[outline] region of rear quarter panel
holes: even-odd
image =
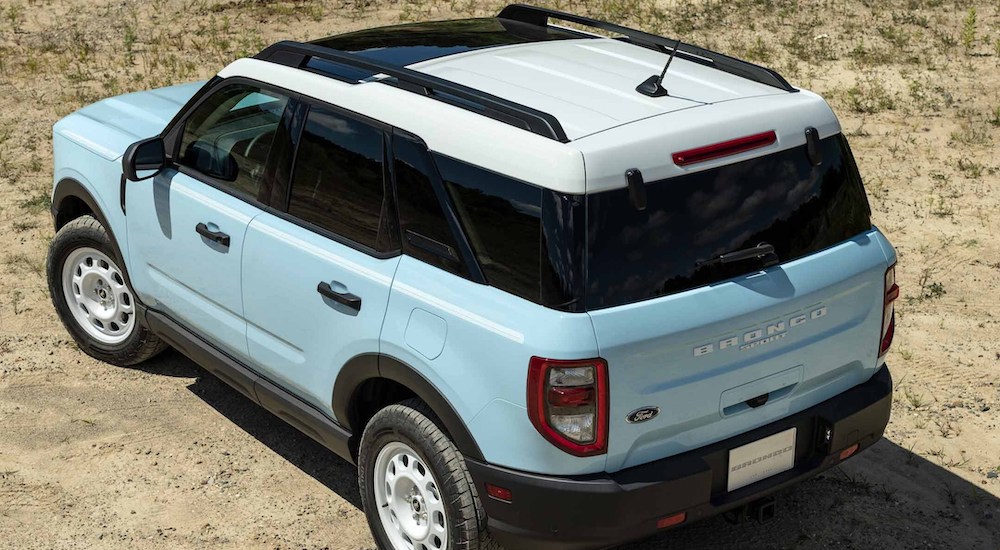
[[[381,352],[413,367],[445,397],[464,421],[480,447],[485,460],[493,464],[531,472],[568,475],[603,471],[606,457],[577,458],[558,450],[537,432],[528,418],[526,404],[528,363],[532,356],[565,359],[593,358],[599,355],[590,317],[585,314],[569,314],[548,309],[489,286],[476,284],[404,255],[396,271],[381,338]]]

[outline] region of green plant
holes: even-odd
[[[993,123],[988,119],[983,117],[982,113],[972,108],[962,108],[958,113],[960,118],[958,122],[959,126],[950,136],[952,141],[966,145],[986,145],[991,142],[991,138],[989,130],[989,125]]]
[[[879,65],[884,65],[892,60],[892,56],[889,51],[868,46],[862,41],[849,52],[849,56],[857,65],[861,67]]]
[[[907,303],[919,303],[927,300],[931,300],[941,298],[946,292],[944,285],[941,283],[933,280],[934,277],[938,270],[933,267],[924,267],[921,272],[918,278],[919,294],[915,296],[911,296],[907,297]]]
[[[48,192],[41,192],[33,196],[20,201],[19,207],[26,210],[30,214],[37,214],[48,210],[51,206],[51,197]]]
[[[34,229],[38,228],[38,223],[33,220],[20,220],[12,223],[12,227],[16,232],[21,233]]]
[[[879,33],[886,41],[890,43],[898,49],[905,49],[910,43],[911,37],[909,32],[904,27],[896,25],[888,25],[877,28]]]
[[[15,272],[22,269],[27,269],[39,276],[44,276],[44,265],[40,262],[33,261],[27,254],[21,253],[16,253],[7,256],[6,263],[11,271]],[[15,300],[19,301],[21,296],[20,291],[15,290],[14,293]]]
[[[992,126],[996,127],[1000,127],[1000,106],[997,106],[992,112],[988,121]],[[998,48],[998,56],[1000,56],[1000,48]],[[1000,46],[1000,40],[998,40],[998,46]]]
[[[920,111],[932,111],[937,112],[942,110],[942,108],[951,107],[954,103],[954,99],[950,91],[945,87],[935,83],[929,78],[925,78],[922,80],[913,80],[908,83],[910,96]]]
[[[757,36],[754,44],[747,49],[746,54],[750,60],[754,61],[763,62],[765,63],[771,60],[772,56],[770,48],[765,44],[760,36]]]
[[[913,391],[907,386],[904,390],[904,395],[907,400],[913,409],[918,409],[927,403],[926,402],[923,397],[923,396]]]
[[[958,159],[957,167],[967,178],[974,179],[980,178],[983,174],[984,170],[984,166],[968,158],[963,158]]]
[[[12,29],[15,33],[20,31],[20,26],[23,20],[24,8],[21,4],[10,4],[5,12],[5,16],[8,20]]]
[[[123,44],[125,52],[126,65],[133,65],[135,60],[135,55],[134,50],[135,44],[138,38],[136,26],[132,24],[127,24],[123,31]]]
[[[854,112],[865,114],[873,114],[888,110],[893,110],[896,106],[896,100],[890,91],[878,80],[873,77],[869,77],[862,81],[857,83],[846,91],[845,98],[849,109]]]
[[[967,52],[971,51],[977,39],[976,31],[977,17],[977,12],[975,7],[970,7],[966,16],[963,22],[963,26],[961,36],[961,41]]]
[[[19,290],[14,290],[12,294],[11,303],[12,301],[12,307],[15,315],[19,315],[22,311],[21,306],[23,299],[23,293]]]

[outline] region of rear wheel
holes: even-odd
[[[485,528],[485,516],[463,456],[436,423],[436,417],[423,402],[415,399],[381,409],[365,427],[359,451],[359,483],[363,504],[373,536],[381,550],[492,550],[500,548],[488,537]]]
[[[110,239],[104,227],[93,216],[83,216],[68,223],[58,232],[51,245],[47,263],[48,284],[53,304],[63,324],[82,350],[97,359],[121,366],[133,365],[149,359],[167,346],[138,322],[136,315],[138,307],[132,290],[127,283],[124,271],[117,261]]]

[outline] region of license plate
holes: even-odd
[[[731,450],[729,454],[728,491],[733,491],[774,475],[790,470],[794,465],[796,427]]]

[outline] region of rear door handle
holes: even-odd
[[[348,292],[338,292],[333,289],[329,283],[325,282],[320,282],[317,287],[317,291],[323,296],[350,308],[356,311],[360,311],[362,302],[361,298]]]
[[[230,247],[230,236],[227,234],[220,231],[211,231],[205,223],[198,223],[196,226],[197,233],[209,240],[217,243],[224,247]]]

